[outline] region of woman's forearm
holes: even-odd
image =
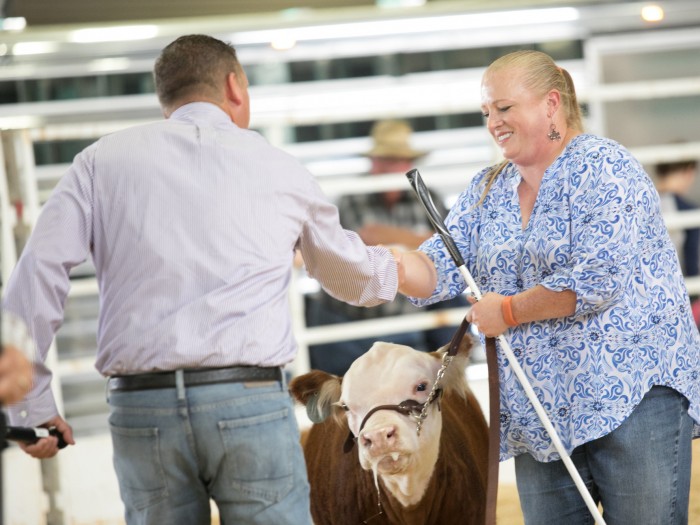
[[[577,296],[575,292],[571,290],[566,290],[558,292],[552,291],[540,285],[515,295],[512,301],[512,312],[516,320],[521,323],[571,316],[575,312]]]
[[[485,293],[481,300],[477,302],[471,298],[472,307],[467,315],[467,319],[476,325],[479,331],[487,336],[494,337],[500,335],[510,327],[529,322],[572,316],[575,312],[577,296],[573,290],[567,290],[556,292],[539,285],[525,291],[509,297],[492,292]],[[507,302],[511,304],[506,308]]]

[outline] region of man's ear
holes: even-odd
[[[243,96],[242,88],[239,77],[233,72],[229,72],[226,77],[226,95],[228,100],[236,105],[241,105],[244,99]]]

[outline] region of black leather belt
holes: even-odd
[[[184,386],[193,386],[234,382],[282,381],[282,372],[281,367],[236,366],[225,368],[183,370]],[[176,388],[176,371],[170,371],[109,377],[108,385],[109,391],[131,391],[153,389]]]

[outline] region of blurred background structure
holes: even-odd
[[[41,0],[0,0],[0,192],[2,277],[7,278],[44,201],[76,153],[102,135],[127,126],[161,118],[151,75],[154,58],[166,44],[185,33],[206,33],[233,43],[250,78],[253,127],[275,144],[301,159],[331,197],[407,188],[404,174],[365,178],[371,163],[363,154],[371,147],[370,129],[378,119],[406,119],[414,129],[413,147],[429,153],[416,163],[429,187],[444,196],[447,207],[477,171],[499,159],[481,119],[479,83],[483,69],[496,57],[522,47],[545,51],[571,72],[585,110],[587,131],[612,137],[630,149],[652,174],[657,163],[700,159],[700,2],[694,0],[647,2],[626,1],[388,0],[316,0],[312,1],[176,0],[63,0],[58,4]],[[89,262],[76,269],[63,323],[50,357],[56,371],[56,389],[80,446],[64,451],[54,460],[38,463],[11,449],[5,453],[5,524],[102,524],[123,523],[112,469],[103,380],[93,368],[98,301],[94,270]],[[308,328],[304,320],[304,296],[319,289],[300,269],[289,297],[295,312],[299,357],[289,368],[293,375],[309,368],[307,346],[359,337],[381,338],[384,334],[460,323],[464,309]],[[700,226],[699,211],[671,213],[666,219],[670,230]],[[688,277],[687,285],[692,294],[700,294],[700,277]],[[476,383],[486,377],[479,362],[469,371]],[[700,190],[695,183],[688,196],[700,203]]]

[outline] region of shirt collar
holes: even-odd
[[[225,112],[215,104],[208,102],[193,102],[183,105],[178,108],[171,114],[170,119],[182,121],[204,121],[212,123],[217,123],[221,122],[226,123],[233,124],[233,122]]]
[[[503,169],[503,174],[505,179],[513,188],[517,188],[517,187],[521,181],[521,176],[518,170],[513,163],[509,162]]]

